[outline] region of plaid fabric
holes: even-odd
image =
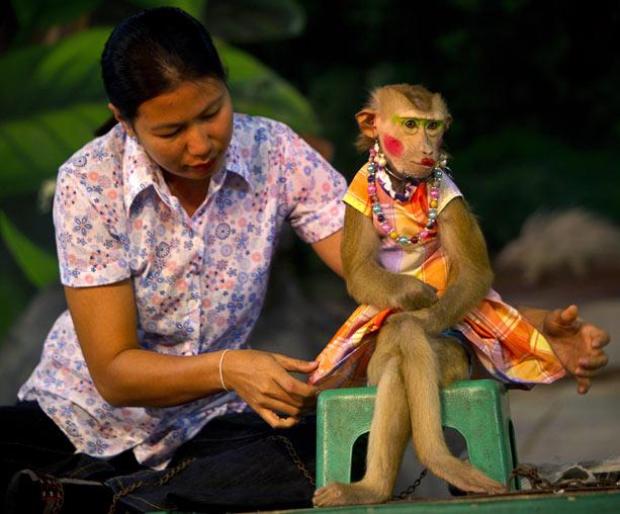
[[[454,328],[462,333],[471,344],[479,360],[493,376],[505,382],[523,384],[550,383],[565,375],[565,371],[543,335],[512,307],[504,303],[497,292],[490,290],[482,303]],[[366,380],[366,367],[374,349],[376,337],[372,337],[392,311],[379,309],[369,305],[360,305],[318,356],[319,366],[308,381],[324,389],[362,385]],[[390,271],[412,275],[436,288],[440,297],[446,289],[449,266],[448,258],[443,252],[436,237],[422,245],[404,248],[387,237],[375,218],[374,223],[382,239],[378,257],[381,264]],[[377,186],[377,194],[385,216],[400,235],[413,236],[423,229],[427,222],[428,202],[426,185],[422,184],[416,189],[409,203],[395,202],[382,187]],[[367,169],[365,165],[355,177],[344,199],[347,204],[368,216],[373,216],[367,190]],[[462,194],[447,175],[443,180],[438,208],[439,212],[454,198]]]

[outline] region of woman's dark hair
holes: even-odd
[[[170,7],[163,7],[143,11],[124,20],[116,26],[106,42],[101,59],[102,76],[105,90],[111,103],[118,108],[124,118],[130,121],[134,118],[140,104],[176,87],[180,82],[208,77],[216,78],[225,82],[226,76],[221,61],[210,36],[202,24],[181,9]]]

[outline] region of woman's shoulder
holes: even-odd
[[[113,174],[122,164],[127,134],[120,124],[117,124],[107,133],[90,141],[79,149],[61,165],[59,169],[60,173],[76,173],[80,174],[92,171],[98,171]]]
[[[123,176],[122,169],[125,150],[126,133],[120,124],[117,124],[107,133],[90,141],[77,151],[59,167],[57,179],[57,193],[65,193],[78,194],[92,203],[98,204],[104,197],[108,201],[122,201]]]
[[[234,124],[234,137],[240,142],[246,145],[282,144],[283,140],[292,140],[299,137],[287,124],[267,117],[240,113],[235,113],[233,122]]]

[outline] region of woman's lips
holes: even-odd
[[[200,163],[195,165],[191,165],[190,167],[195,170],[198,171],[209,171],[213,166],[215,162],[215,160],[214,159],[204,163]]]

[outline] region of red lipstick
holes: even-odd
[[[430,158],[423,158],[421,161],[421,165],[431,167],[435,165],[435,160],[434,160]]]

